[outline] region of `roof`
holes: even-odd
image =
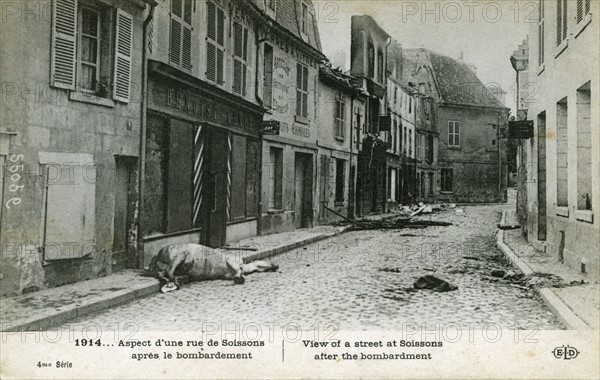
[[[322,51],[320,37],[316,17],[316,13],[313,5],[312,0],[276,0],[276,4],[275,21],[282,27],[290,32],[296,37],[320,52]],[[306,38],[303,38],[301,31],[302,3],[304,3],[308,6],[309,20]],[[266,7],[266,0],[251,0],[254,4],[260,8],[263,13],[268,14]]]
[[[469,66],[468,64],[426,49],[418,49],[426,54],[431,65],[437,89],[441,98],[441,102],[451,105],[459,105],[498,108],[506,108],[499,100],[481,81]],[[415,49],[409,49],[414,52]]]
[[[325,64],[320,65],[319,72],[319,79],[331,85],[353,93],[358,95],[364,93],[359,85],[355,81],[354,77],[344,74],[339,68],[335,68],[328,62]]]

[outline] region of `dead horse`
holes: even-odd
[[[152,258],[147,271],[157,275],[158,279],[166,284],[161,287],[162,293],[181,288],[177,276],[187,275],[190,281],[198,281],[223,279],[232,280],[237,284],[243,284],[245,280],[244,275],[256,272],[278,271],[278,266],[270,262],[259,260],[248,263],[243,263],[240,257],[226,254],[226,251],[212,248],[198,244],[187,243],[171,245],[164,247]]]

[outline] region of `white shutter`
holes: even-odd
[[[53,0],[52,15],[52,36],[51,59],[51,76],[50,80],[51,86],[71,90],[75,90],[76,55],[76,48],[77,6],[77,0]]]
[[[133,32],[133,16],[117,8],[116,25],[115,62],[113,89],[113,99],[126,103],[129,103],[131,75],[132,54]]]

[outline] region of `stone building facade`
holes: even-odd
[[[0,33],[12,36],[2,40],[1,68],[9,68],[2,73],[3,96],[0,114],[0,136],[1,198],[0,237],[2,248],[0,286],[1,295],[28,292],[106,275],[126,267],[138,267],[139,251],[137,242],[139,218],[138,204],[141,114],[140,90],[143,55],[143,26],[148,14],[148,1],[55,0],[40,7],[40,3],[32,4],[32,14],[4,14]]]
[[[596,16],[600,10],[600,4],[594,1],[579,0],[573,1],[542,2],[538,22],[531,27],[529,35],[529,81],[536,86],[535,102],[529,104],[527,119],[534,122],[534,137],[521,142],[521,164],[527,168],[526,187],[527,208],[526,213],[526,232],[529,241],[570,266],[597,279],[599,274],[600,230],[600,221],[596,214],[600,197],[600,117],[597,98],[600,93],[600,71],[599,62],[588,57],[598,56],[600,41],[600,25]]]

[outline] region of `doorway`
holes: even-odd
[[[312,206],[313,164],[312,155],[304,153],[295,153],[294,189],[295,199],[294,209],[295,213],[295,218],[294,222],[296,228],[312,227]]]
[[[113,236],[112,259],[113,271],[118,271],[127,268],[137,268],[137,254],[132,244],[129,240],[129,231],[135,226],[134,215],[136,196],[132,193],[135,191],[137,159],[133,157],[121,156],[115,156],[115,163],[116,165],[114,183],[115,198],[114,207],[114,231]]]
[[[537,140],[538,148],[537,146],[538,170],[537,191],[538,199],[538,240],[542,241],[546,240],[547,230],[546,189],[546,113],[544,112],[538,115],[538,127]]]

